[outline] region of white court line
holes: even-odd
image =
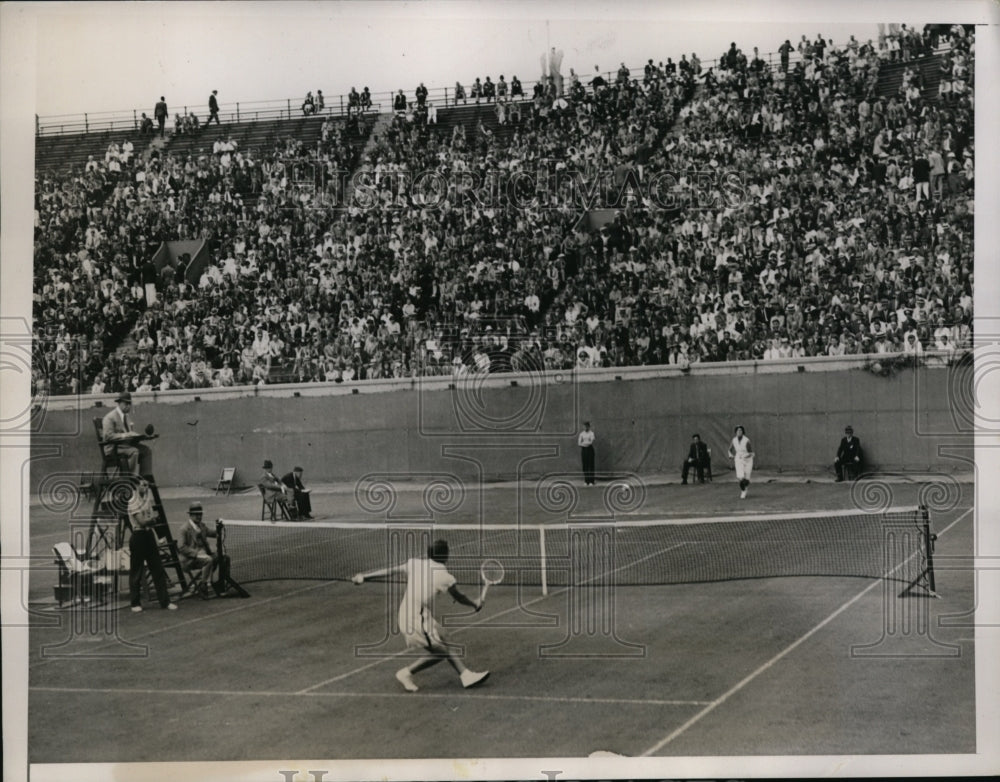
[[[859,593],[838,608],[819,623],[740,681],[653,746],[641,753],[640,758],[652,755],[681,735],[752,681],[794,650],[837,617],[874,588],[882,583],[881,579],[875,581]],[[974,508],[969,508],[938,534],[939,538],[971,512]]]
[[[33,686],[29,689],[36,692],[69,693],[80,693],[110,695],[118,694],[163,696],[168,695],[190,697],[228,697],[232,696],[255,697],[295,697],[332,698],[413,698],[412,694],[403,692],[311,692],[267,691],[241,690],[236,691],[191,689],[187,690],[163,690],[136,688],[78,688]],[[482,700],[511,701],[534,701],[560,703],[637,705],[646,706],[692,706],[705,705],[707,701],[695,701],[652,699],[604,698],[519,695],[505,695],[463,690],[451,692],[428,692],[423,696],[442,699],[458,697]]]
[[[399,657],[410,650],[404,649],[387,657],[379,659],[299,691],[299,694],[305,694],[331,683],[338,682],[388,661]],[[571,587],[565,587],[547,595],[542,595],[525,603],[520,603],[506,610],[491,615],[471,624],[457,626],[451,632],[452,636],[465,629],[474,627],[504,615],[567,592]],[[684,545],[684,543],[670,545],[662,550],[655,551],[640,559],[628,562],[627,564],[613,570],[606,574],[602,573],[586,581],[582,582],[581,586],[598,578],[613,574],[621,570],[638,564],[648,559]]]

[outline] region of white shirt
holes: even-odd
[[[444,565],[433,560],[412,558],[403,565],[407,580],[407,588],[399,608],[398,618],[400,631],[404,634],[418,632],[422,630],[422,621],[425,610],[432,618],[435,595],[448,591],[456,583],[456,579],[447,570]]]
[[[749,438],[744,435],[741,439],[737,435],[732,438],[730,448],[730,452],[735,458],[747,461],[752,460],[753,454]]]
[[[593,445],[595,438],[595,434],[593,430],[588,429],[581,432],[578,437],[578,445],[581,447],[587,447]]]

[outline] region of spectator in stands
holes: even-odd
[[[397,112],[405,112],[407,107],[407,101],[402,89],[399,89],[393,100],[393,110]]]
[[[169,113],[167,105],[165,101],[165,97],[161,96],[154,109],[154,117],[158,124],[160,137],[163,138],[166,119]]]
[[[372,106],[371,94],[369,89],[366,85],[363,89],[361,96],[361,108],[363,112],[371,108]]]
[[[139,127],[139,131],[141,135],[151,134],[153,131],[153,120],[146,115],[146,113],[142,113]]]
[[[309,116],[315,114],[316,109],[314,96],[311,91],[308,91],[306,96],[302,104],[302,112],[304,116]]]
[[[465,89],[460,82],[456,81],[454,89],[454,94],[455,106],[458,102],[460,99],[463,103],[463,104],[467,103],[467,99]]]
[[[439,136],[433,123],[395,121],[369,151],[363,169],[378,180],[378,202],[395,209],[349,211],[333,221],[333,213],[310,208],[308,219],[290,218],[282,200],[303,197],[278,161],[305,151],[282,140],[259,160],[239,151],[188,160],[136,161],[136,171],[117,186],[107,165],[95,160],[86,182],[73,183],[73,197],[85,197],[87,187],[112,187],[108,202],[124,216],[76,224],[85,260],[64,258],[60,217],[66,195],[50,184],[40,184],[39,288],[38,323],[57,326],[61,312],[69,335],[82,334],[80,319],[95,318],[109,353],[118,343],[113,331],[130,329],[140,315],[128,259],[144,253],[133,224],[165,238],[184,238],[219,229],[221,243],[237,246],[225,226],[247,220],[240,201],[255,189],[256,205],[231,271],[205,289],[191,289],[182,278],[169,283],[160,315],[176,341],[174,375],[189,386],[191,366],[205,360],[214,376],[226,361],[194,358],[204,336],[197,333],[207,313],[229,306],[236,322],[227,348],[236,382],[284,382],[294,374],[321,377],[328,357],[338,378],[439,373],[446,354],[448,367],[472,366],[474,338],[503,318],[507,356],[483,350],[492,370],[528,355],[518,344],[535,324],[559,327],[537,354],[544,363],[574,366],[581,346],[597,352],[587,360],[608,365],[658,363],[686,352],[690,361],[762,357],[770,341],[795,336],[805,356],[835,350],[862,351],[865,330],[896,351],[904,326],[875,318],[858,320],[863,292],[872,292],[886,314],[902,308],[919,287],[931,286],[948,314],[971,289],[971,217],[961,195],[972,183],[971,94],[936,113],[876,95],[877,56],[860,45],[854,55],[826,46],[822,66],[795,66],[781,82],[767,68],[756,72],[741,54],[696,94],[683,67],[670,78],[659,67],[649,84],[621,82],[593,93],[572,88],[560,100],[540,85],[538,97],[511,136],[470,124]],[[433,230],[412,211],[413,195],[391,191],[396,170],[530,170],[535,164],[527,149],[567,149],[566,166],[642,171],[643,183],[683,161],[698,169],[733,164],[748,172],[750,197],[721,210],[683,211],[678,219],[626,193],[630,207],[600,247],[577,243],[563,225],[573,211],[560,191],[543,211],[472,205],[462,185],[448,189],[441,225]],[[912,166],[899,167],[920,143],[938,149],[945,164],[941,199],[911,201]],[[149,369],[147,356],[109,357],[102,349],[87,370],[87,381],[103,369],[111,392],[135,387]],[[344,130],[327,125],[317,159],[332,170],[351,169]],[[259,327],[280,339],[267,367],[239,357]],[[137,218],[150,210],[171,218],[154,230]],[[441,327],[440,357],[423,349],[424,340]],[[858,160],[856,150],[880,147],[884,161]],[[65,306],[63,290],[79,298],[80,317]],[[369,331],[351,333],[350,317],[375,324]],[[743,138],[747,127],[760,127],[751,153]],[[103,305],[92,315],[82,305],[89,292]],[[389,309],[399,332],[390,333],[380,318]],[[564,316],[579,303],[588,309],[571,323]],[[774,194],[799,193],[793,210]],[[824,183],[822,196],[808,188],[808,175]],[[471,253],[482,260],[472,271],[460,259]],[[482,230],[503,238],[496,248],[484,241]],[[526,307],[531,295],[538,296],[537,312]],[[121,222],[137,235],[122,239]],[[517,103],[504,109],[509,126]],[[328,243],[318,240],[329,227],[334,231]],[[671,130],[667,147],[655,141]]]
[[[516,75],[513,75],[511,80],[510,87],[511,98],[515,99],[523,96],[523,88],[521,82]]]
[[[325,108],[325,99],[322,90],[318,89],[316,94],[315,105],[315,109],[317,113],[322,113]]]
[[[421,81],[415,91],[416,102],[418,107],[422,107],[426,104],[428,93],[427,87]]]
[[[836,481],[840,482],[847,478],[856,478],[863,472],[863,454],[859,439],[855,437],[851,426],[846,426],[845,435],[839,444],[835,461]]]
[[[688,476],[691,469],[694,468],[697,479],[699,483],[704,483],[706,469],[711,476],[710,455],[706,444],[702,442],[699,434],[694,434],[689,448],[689,453],[682,466],[682,485],[686,485],[688,481]]]

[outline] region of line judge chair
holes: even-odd
[[[52,548],[59,568],[59,580],[55,590],[55,596],[61,608],[65,602],[74,603],[78,601],[83,603],[100,602],[105,600],[112,582],[99,560],[89,561],[82,559],[70,542],[59,542]]]
[[[260,491],[262,500],[261,513],[261,520],[268,520],[272,521],[283,520],[291,520],[290,513],[290,505],[288,499],[284,502],[280,501],[283,495],[276,494],[268,501],[266,490],[262,487],[258,487]]]

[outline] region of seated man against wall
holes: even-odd
[[[684,462],[682,468],[682,484],[687,484],[688,475],[690,470],[694,467],[699,483],[704,483],[705,470],[708,469],[710,476],[711,474],[710,455],[706,444],[701,441],[699,434],[693,434],[688,456]]]
[[[295,466],[292,471],[284,475],[281,480],[286,487],[291,490],[294,500],[294,506],[300,519],[312,519],[311,510],[310,490],[305,488],[301,480],[304,469],[300,466]]]
[[[290,504],[289,490],[278,478],[273,471],[273,463],[269,460],[265,460],[263,464],[264,474],[258,482],[258,486],[263,493],[264,499],[268,504],[276,502],[285,508],[290,518],[295,518],[294,507]]]
[[[845,429],[845,435],[842,439],[838,448],[835,466],[837,476],[836,481],[841,482],[847,477],[856,477],[861,474],[863,455],[859,439],[854,436],[852,427],[848,425]]]

